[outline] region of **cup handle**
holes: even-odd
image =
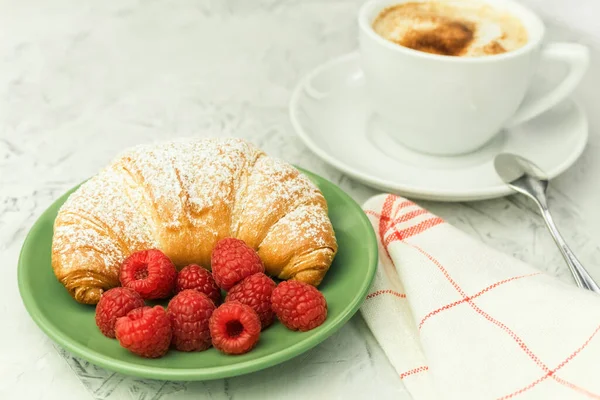
[[[569,68],[568,72],[561,82],[553,89],[548,92],[543,94],[536,98],[530,99],[523,103],[517,111],[504,127],[509,128],[527,121],[539,115],[557,104],[571,93],[580,82],[589,65],[589,49],[583,45],[572,43],[554,43],[546,45],[542,48],[540,56],[540,62],[548,62],[559,61],[567,64]]]

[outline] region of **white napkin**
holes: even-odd
[[[374,283],[361,310],[363,317],[414,399],[571,399],[600,398],[600,296],[564,283],[477,241],[411,202],[393,195],[379,195],[367,201],[364,208],[372,223],[379,240],[380,261]]]

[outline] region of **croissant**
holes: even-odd
[[[248,142],[238,139],[205,139],[138,146],[127,151],[75,191],[62,206],[55,221],[52,248],[52,267],[57,278],[78,303],[96,304],[104,291],[119,285],[119,268],[125,258],[136,251],[153,248],[161,249],[179,269],[194,262],[210,269],[210,258],[213,247],[223,237],[236,237],[256,249],[264,264],[266,272],[281,279],[294,279],[318,286],[328,270],[337,251],[337,245],[333,229],[327,214],[327,203],[318,188],[301,173],[285,162],[269,157]]]

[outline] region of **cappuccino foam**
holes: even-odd
[[[440,55],[464,57],[475,57],[499,54],[515,50],[525,45],[528,39],[527,31],[518,18],[509,13],[478,1],[455,0],[453,1],[439,1],[411,2],[393,5],[381,11],[372,25],[375,32],[382,37],[396,44],[416,50]]]

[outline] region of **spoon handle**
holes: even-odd
[[[600,293],[600,288],[586,270],[568,246],[558,230],[548,209],[544,204],[539,204],[542,215],[551,234],[572,273],[576,283],[580,287],[585,288],[597,293]]]

